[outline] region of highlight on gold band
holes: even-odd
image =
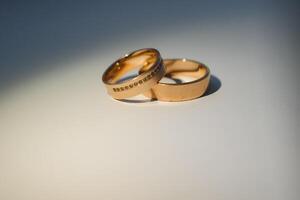
[[[166,72],[165,77],[172,78],[170,79],[177,80],[183,77],[188,77],[194,79],[192,81],[177,83],[164,83],[160,81],[159,83],[152,87],[152,89],[144,93],[145,96],[151,98],[156,99],[162,101],[184,101],[194,99],[199,97],[203,95],[207,89],[209,83],[210,77],[210,71],[208,67],[201,63],[196,61],[185,59],[164,59],[163,61],[165,68]],[[141,68],[139,73],[143,73],[145,69]]]
[[[135,96],[149,90],[158,83],[160,79],[164,76],[165,72],[163,64],[162,59],[159,52],[156,49],[150,48],[135,51],[119,59],[112,64],[103,74],[102,79],[106,87],[108,92],[113,98],[118,99],[123,99]],[[135,77],[124,80],[125,79],[121,79],[125,77],[127,73],[135,69],[140,69],[143,68],[143,72]]]

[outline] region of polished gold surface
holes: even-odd
[[[162,101],[184,101],[194,99],[199,97],[203,95],[207,88],[209,83],[210,77],[210,69],[203,64],[196,61],[184,59],[164,59],[164,64],[166,72],[165,76],[175,80],[182,77],[190,77],[194,79],[193,81],[178,83],[166,83],[160,82],[156,85],[152,87],[152,89],[144,93],[145,96],[151,98],[156,99]],[[143,68],[139,71],[142,73],[147,69]]]
[[[160,79],[164,76],[165,72],[163,64],[162,59],[159,52],[155,49],[148,48],[150,49],[143,49],[135,51],[119,59],[110,66],[103,74],[102,79],[107,89],[109,95],[116,99],[123,99],[135,96],[149,90],[158,83]],[[143,68],[143,72],[141,72],[138,76],[125,80],[121,79],[130,71]]]

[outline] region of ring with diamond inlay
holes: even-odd
[[[112,64],[104,73],[102,77],[102,80],[106,87],[109,95],[116,99],[124,99],[138,95],[143,93],[149,90],[158,83],[160,79],[165,75],[165,71],[162,59],[158,50],[150,48],[143,49],[137,50],[119,59]],[[133,78],[131,78],[122,81],[122,78],[130,71],[143,68],[143,72]]]
[[[188,82],[174,83],[166,83],[160,82],[154,86],[148,91],[144,93],[145,96],[150,98],[155,99],[162,101],[184,101],[194,99],[202,96],[207,89],[209,83],[210,77],[210,71],[208,67],[201,63],[196,61],[185,59],[164,59],[163,61],[166,72],[165,76],[175,80],[182,77],[186,77],[193,78],[193,80]],[[145,69],[141,68],[139,73],[143,73]]]

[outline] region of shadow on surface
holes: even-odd
[[[219,90],[221,88],[222,84],[220,80],[220,79],[213,75],[211,75],[210,81],[208,87],[206,91],[200,98],[203,97],[213,94]]]
[[[133,99],[122,99],[118,100],[118,101],[126,103],[146,103],[150,102],[157,101],[156,99],[143,99],[139,100]]]

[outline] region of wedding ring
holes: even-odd
[[[199,97],[203,95],[207,88],[209,83],[210,77],[210,71],[208,67],[203,64],[196,61],[184,59],[164,59],[163,61],[165,68],[166,72],[165,76],[170,78],[176,80],[176,78],[185,77],[193,78],[193,80],[188,82],[176,83],[166,83],[160,82],[151,88],[152,89],[144,93],[145,96],[150,98],[155,99],[162,101],[184,101],[194,99]],[[143,73],[144,69],[145,68],[141,68],[140,72]]]
[[[117,99],[123,99],[135,96],[143,93],[149,90],[158,83],[160,79],[165,75],[165,71],[160,53],[155,49],[149,48],[137,50],[119,59],[112,64],[103,74],[102,79],[107,89],[108,94]],[[130,78],[126,80],[122,79],[128,72],[136,69],[140,69],[143,68],[143,72],[133,78]]]

